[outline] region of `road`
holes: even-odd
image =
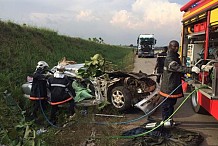
[[[218,120],[217,120],[210,115],[206,115],[196,114],[192,109],[190,100],[188,100],[174,116],[174,120],[181,123],[182,124],[178,126],[185,129],[193,131],[198,132],[204,137],[204,141],[203,142],[200,146],[218,146]],[[153,70],[155,64],[156,58],[139,58],[135,58],[134,68],[133,72],[137,72],[141,70],[143,72],[150,74],[154,71]],[[160,110],[160,108],[153,113],[152,117],[156,119],[160,119],[161,115]],[[175,107],[176,109],[180,104],[184,98],[180,98],[182,99],[179,99]],[[142,114],[141,112],[137,112],[134,116],[136,117]],[[136,124],[144,123],[146,121],[140,121]],[[184,94],[187,96],[188,94],[189,93]],[[131,126],[136,126],[134,125],[133,125]]]

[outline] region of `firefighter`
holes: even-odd
[[[48,64],[44,61],[39,61],[37,64],[35,72],[33,74],[33,79],[31,91],[29,99],[32,101],[33,101],[33,107],[31,115],[31,118],[36,120],[38,118],[37,113],[40,107],[40,103],[42,106],[43,110],[45,109],[47,102],[47,87],[46,74],[48,70]]]
[[[64,73],[65,68],[61,65],[59,65],[56,67],[56,71],[53,76],[48,79],[48,87],[51,93],[51,97],[49,102],[51,106],[50,121],[55,125],[57,122],[56,114],[59,109],[58,105],[60,105],[68,102],[69,104],[69,109],[68,107],[70,118],[71,118],[75,115],[75,111],[74,107],[75,105],[73,97],[75,97],[75,90],[71,87],[72,82]]]
[[[198,74],[200,71],[200,70],[197,66],[189,67],[182,66],[179,58],[179,54],[177,53],[179,48],[179,43],[175,40],[171,40],[168,47],[168,53],[164,63],[164,67],[163,76],[162,80],[159,94],[164,98],[167,98],[163,104],[162,105],[162,120],[164,121],[168,119],[172,114],[174,111],[174,106],[176,103],[178,98],[184,97],[182,88],[181,83],[182,78],[185,73],[191,73],[193,72]],[[171,123],[174,121],[171,119],[168,121],[167,122]],[[176,90],[175,90],[179,85],[180,87]],[[172,93],[171,93],[174,89],[175,91]]]
[[[162,76],[163,73],[164,61],[167,55],[167,52],[168,48],[166,45],[164,48],[163,46],[163,51],[160,53],[158,53],[156,62],[154,70],[154,72],[152,73],[156,74],[157,72],[157,76],[156,81],[159,85],[160,84],[160,80]]]

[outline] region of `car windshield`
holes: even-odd
[[[143,45],[153,45],[154,43],[154,38],[140,38],[140,44]]]

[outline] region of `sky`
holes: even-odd
[[[157,41],[156,46],[162,46],[167,45],[170,40],[174,39],[180,42],[181,30],[181,23],[183,12],[180,12],[180,8],[190,0],[0,0],[0,20],[5,21],[10,21],[19,24],[24,24],[35,27],[41,28],[45,28],[56,31],[61,35],[66,35],[72,37],[79,37],[84,39],[93,38],[102,38],[106,44],[117,45],[129,45],[131,44],[136,45],[136,41],[139,34],[154,34]]]

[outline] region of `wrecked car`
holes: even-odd
[[[145,73],[141,72],[137,73],[133,72],[113,71],[106,71],[105,66],[105,59],[99,54],[97,54],[91,57],[91,61],[87,61],[81,64],[76,64],[75,62],[67,61],[65,57],[62,61],[59,61],[59,64],[65,65],[65,73],[68,77],[72,79],[72,86],[76,92],[76,97],[74,97],[75,102],[79,105],[84,106],[98,105],[102,104],[109,103],[116,109],[119,111],[124,111],[133,107],[136,107],[140,109],[145,113],[149,112],[160,102],[160,98],[157,95],[159,91],[159,86],[153,79],[154,75],[149,75]],[[22,88],[24,92],[24,96],[27,97],[30,95],[31,85],[31,78],[29,77],[29,81],[22,85]],[[51,70],[51,72],[56,72],[56,67],[55,65]],[[49,91],[48,96],[49,98]]]
[[[75,64],[71,65],[67,65],[66,68],[65,74],[70,77],[73,77],[75,81],[79,82],[84,88],[88,88],[91,90],[90,94],[94,97],[92,98],[85,99],[77,103],[84,106],[88,106],[101,103],[107,101],[115,108],[120,111],[124,111],[132,107],[136,107],[140,109],[146,113],[150,111],[154,106],[158,104],[160,99],[157,95],[159,90],[159,86],[156,83],[151,77],[153,76],[145,73],[140,72],[140,73],[115,71],[113,72],[106,72],[102,75],[88,80],[79,79],[75,78],[76,76],[76,72],[79,68],[83,67],[83,64]],[[31,85],[31,77],[29,77],[28,82],[22,85],[22,88],[24,92],[24,96],[27,97],[30,95]],[[54,71],[54,67],[52,70]]]
[[[115,72],[108,72],[106,73],[102,76],[95,78],[94,82],[95,92],[97,91],[97,97],[98,95],[100,100],[101,99],[106,100],[111,103],[113,107],[114,107],[120,111],[123,111],[128,109],[132,107],[136,107],[140,109],[144,112],[146,113],[150,111],[154,106],[158,104],[160,100],[158,96],[157,96],[159,89],[159,87],[154,80],[150,78],[150,76],[144,73],[137,73],[131,72],[129,73],[125,72],[117,71]]]

